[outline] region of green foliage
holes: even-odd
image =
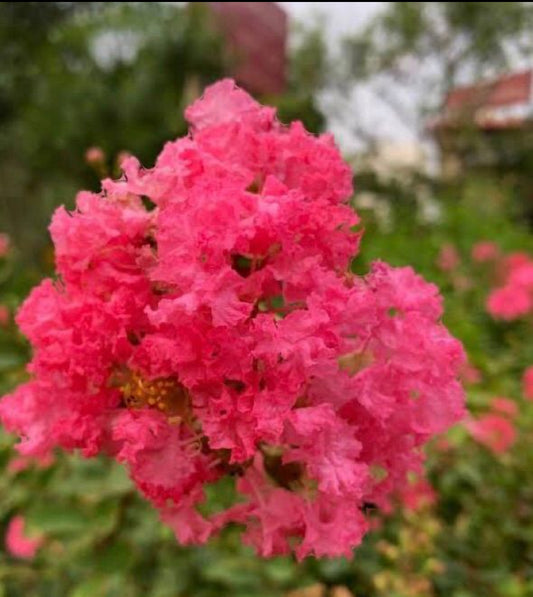
[[[372,21],[362,30],[346,38],[342,45],[343,50],[332,76],[339,90],[336,101],[340,110],[347,92],[354,94],[360,91],[374,98],[377,105],[394,120],[397,129],[409,129],[412,133],[420,135],[427,131],[428,121],[439,113],[447,93],[458,85],[471,84],[483,79],[490,79],[517,69],[529,63],[532,49],[531,27],[533,23],[533,4],[529,2],[388,2]],[[371,146],[376,140],[376,128],[362,119],[354,127],[360,140]],[[341,121],[353,118],[349,103],[343,110]],[[456,130],[451,135],[455,142]]]
[[[307,130],[314,132],[319,132],[324,128],[325,118],[317,106],[316,94],[326,83],[327,75],[329,67],[327,49],[323,33],[319,26],[311,29],[300,29],[295,32],[296,38],[294,48],[289,57],[288,74],[288,92],[276,98],[266,97],[265,101],[277,107],[280,120],[285,123],[289,123],[297,119],[303,122]]]
[[[517,56],[527,57],[531,49],[531,40],[528,35],[533,21],[533,8],[531,3],[517,2],[390,2],[386,8],[360,33],[346,40],[345,49],[347,53],[351,70],[358,77],[379,74],[390,74],[399,78],[408,72],[419,74],[414,65],[431,65],[441,92],[458,83],[459,77],[469,72],[479,75],[488,72],[493,75],[495,68],[500,70],[509,68]]]
[[[165,141],[187,133],[182,111],[201,91],[205,85],[229,73],[232,67],[226,60],[222,39],[211,25],[203,3],[191,3],[186,7],[170,3],[18,3],[0,2],[0,175],[3,185],[3,197],[0,203],[0,222],[15,237],[26,263],[37,261],[47,241],[45,233],[52,210],[59,204],[72,205],[76,191],[82,188],[99,189],[99,176],[108,173],[118,176],[117,156],[124,151],[134,154],[149,168]],[[287,122],[299,116],[310,130],[319,131],[323,125],[323,118],[313,100],[316,82],[302,72],[302,53],[310,51],[313,57],[312,65],[320,72],[323,46],[316,34],[311,41],[304,35],[290,66],[290,87],[285,95],[268,100],[279,106],[281,118]],[[105,164],[94,172],[84,159],[87,148],[100,147],[106,155]]]
[[[0,52],[0,102],[6,106],[0,134],[0,175],[3,181],[3,199],[0,212],[1,221],[15,236],[27,255],[32,248],[35,254],[43,248],[43,233],[53,207],[64,202],[71,206],[75,191],[81,187],[97,188],[97,180],[83,157],[89,147],[98,145],[112,161],[120,151],[128,150],[149,165],[164,142],[185,132],[183,109],[195,91],[224,74],[220,39],[205,23],[201,6],[189,10],[162,3],[156,8],[148,3],[3,3],[0,7]]]

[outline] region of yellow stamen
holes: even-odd
[[[120,388],[124,397],[124,402],[127,408],[134,409],[153,407],[169,416],[169,422],[176,423],[183,421],[191,422],[192,417],[190,397],[185,387],[176,378],[161,378],[153,380],[144,379],[137,373],[130,372],[127,379]]]

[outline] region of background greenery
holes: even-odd
[[[442,288],[446,306],[445,324],[464,342],[471,362],[481,373],[481,381],[468,387],[468,405],[473,414],[487,412],[490,399],[501,395],[516,401],[520,413],[516,423],[519,438],[509,451],[497,456],[473,441],[462,425],[448,433],[446,449],[438,442],[428,450],[428,475],[439,496],[435,504],[412,511],[399,507],[389,516],[376,514],[376,527],[351,559],[296,562],[290,558],[257,559],[230,530],[203,548],[180,548],[151,508],[134,491],[123,469],[103,459],[88,460],[62,454],[47,468],[14,469],[13,437],[0,436],[0,535],[14,515],[24,514],[30,531],[44,534],[45,543],[33,561],[14,558],[2,547],[0,554],[0,596],[94,597],[194,597],[313,595],[372,597],[528,597],[533,595],[533,404],[522,397],[521,374],[533,361],[532,322],[495,323],[484,309],[492,272],[470,261],[471,245],[480,240],[495,240],[504,251],[525,250],[533,255],[533,240],[524,214],[531,202],[529,173],[521,172],[522,185],[515,185],[515,172],[463,172],[456,181],[444,181],[415,172],[384,180],[371,171],[356,174],[354,204],[363,219],[365,230],[361,255],[354,261],[354,271],[364,272],[376,257],[397,265],[409,264]],[[165,140],[185,133],[182,110],[202,85],[227,73],[232,65],[222,62],[221,40],[206,26],[202,7],[190,9],[163,4],[137,3],[0,3],[0,231],[9,233],[13,247],[0,261],[0,301],[12,314],[31,286],[51,270],[52,258],[46,228],[53,206],[71,203],[77,188],[98,188],[98,176],[117,173],[116,158],[120,151],[130,151],[149,166]],[[485,64],[497,57],[505,67],[502,50],[505,39],[524,36],[523,20],[530,3],[448,3],[477,6],[445,9],[444,3],[390,3],[386,13],[358,39],[347,39],[345,55],[352,60],[354,47],[377,72],[394,67],[390,59],[408,51],[420,57],[433,42],[417,5],[434,4],[448,20],[447,47],[459,36],[472,40],[467,53]],[[300,117],[315,131],[324,124],[315,99],[321,90],[338,83],[319,30],[301,32],[290,58],[289,86],[285,96],[267,99],[279,106],[283,118]],[[0,327],[0,394],[22,381],[29,350],[11,319]],[[454,244],[462,260],[452,272],[444,272],[436,264],[443,244]],[[92,168],[83,158],[90,146],[100,146],[105,153],[105,163]],[[374,74],[367,70],[342,72],[355,83]],[[385,26],[390,44],[384,47],[371,36]],[[96,50],[103,44],[110,48],[105,59]],[[225,500],[222,487],[212,501]]]

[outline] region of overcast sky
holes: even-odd
[[[372,131],[376,138],[399,143],[416,141],[415,130],[400,120],[397,114],[367,87],[359,86],[343,104],[343,109],[339,119],[338,104],[334,94],[325,94],[320,106],[328,118],[328,129],[334,133],[337,141],[346,152],[358,151],[362,145],[352,133],[352,123],[362,124],[365,130]],[[279,2],[290,16],[292,23],[299,22],[310,27],[318,22],[324,28],[325,38],[332,52],[336,51],[342,38],[358,32],[368,24],[370,20],[386,7],[387,2]],[[353,106],[353,109],[346,110],[346,106]],[[408,103],[413,103],[411,98],[407,98]]]
[[[319,16],[325,27],[328,41],[332,43],[341,36],[355,32],[365,25],[386,3],[380,2],[279,2],[293,19],[310,24]]]

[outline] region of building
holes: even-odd
[[[286,13],[276,2],[207,2],[207,6],[214,25],[225,39],[229,53],[228,57],[233,76],[239,85],[256,95],[271,94],[281,94],[286,88],[286,53],[288,26]]]
[[[474,85],[455,88],[447,94],[441,111],[430,124],[430,128],[440,149],[442,170],[443,174],[448,177],[456,176],[466,169],[483,168],[510,170],[521,168],[525,162],[529,163],[533,154],[533,70],[528,70],[503,76],[495,80],[482,82]]]
[[[356,156],[353,161],[354,171],[371,171],[383,182],[394,180],[406,180],[414,173],[426,172],[428,161],[425,149],[419,141],[401,141],[379,140],[369,152]]]

